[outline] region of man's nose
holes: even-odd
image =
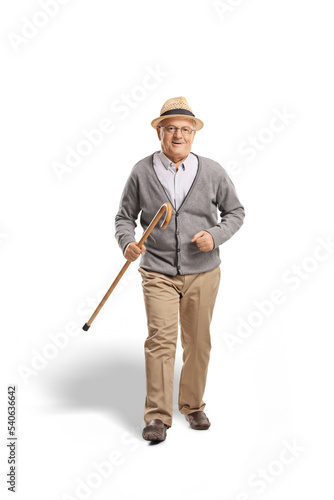
[[[176,128],[174,132],[174,137],[175,135],[178,139],[179,138],[183,137],[183,135],[180,128]]]

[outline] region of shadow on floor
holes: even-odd
[[[139,430],[144,422],[143,416],[146,391],[144,356],[140,357],[127,356],[122,351],[116,358],[114,352],[112,356],[99,353],[93,353],[87,358],[74,363],[67,367],[62,364],[60,373],[59,369],[45,380],[43,390],[47,392],[49,398],[53,400],[51,407],[53,412],[58,411],[62,412],[73,411],[91,410],[105,413],[115,418],[127,427]],[[174,418],[178,416],[178,408],[177,404],[180,370],[176,363],[175,367],[174,392]]]

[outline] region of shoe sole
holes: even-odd
[[[190,427],[195,430],[205,430],[209,429],[210,425],[202,426],[192,426],[190,423]]]

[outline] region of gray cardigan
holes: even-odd
[[[170,202],[173,207],[172,217],[166,229],[160,229],[164,214],[145,242],[146,252],[140,259],[139,266],[146,270],[155,271],[173,276],[198,273],[213,270],[221,263],[219,246],[228,240],[242,226],[245,215],[244,208],[239,201],[234,185],[224,168],[218,163],[208,158],[196,155],[199,162],[196,176],[181,206],[176,210],[157,176],[153,166],[153,153],[135,164],[130,173],[122,194],[118,211],[115,218],[115,236],[123,254],[127,245],[131,242],[136,240],[135,235],[136,221],[140,212],[140,223],[144,232],[163,203]],[[207,231],[212,235],[214,242],[214,248],[207,252],[200,251],[195,242],[190,242],[194,235],[201,230]],[[220,212],[221,220],[218,224],[217,207]]]

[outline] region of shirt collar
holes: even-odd
[[[165,167],[167,171],[169,167],[174,167],[175,169],[175,164],[161,151],[160,150],[159,155],[160,159],[164,167]],[[189,153],[189,154],[182,164],[179,166],[182,166],[183,170],[184,170],[191,161],[191,153]]]

